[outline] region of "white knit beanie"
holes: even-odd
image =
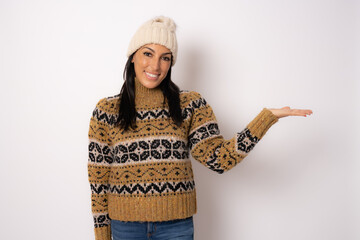
[[[133,37],[130,42],[127,53],[127,57],[128,57],[135,52],[144,45],[153,43],[154,44],[158,44],[162,45],[166,47],[171,51],[173,56],[173,60],[172,65],[174,65],[176,61],[177,55],[177,40],[175,32],[176,28],[176,25],[173,20],[167,17],[162,16],[158,16],[146,22],[138,29]]]

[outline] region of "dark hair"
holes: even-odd
[[[136,128],[136,120],[135,97],[135,74],[134,63],[131,62],[135,53],[133,53],[128,59],[123,72],[124,83],[121,89],[119,99],[120,103],[119,108],[119,114],[115,124],[118,125],[126,131],[131,127],[132,129]],[[177,126],[179,126],[182,124],[183,118],[180,105],[179,88],[175,83],[171,81],[172,57],[169,69],[166,76],[163,80],[159,86],[163,93],[164,97],[164,105],[165,103],[165,98],[167,99],[168,103],[170,117],[171,117]]]

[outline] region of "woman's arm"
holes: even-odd
[[[191,104],[192,108],[192,115],[190,121],[190,129],[188,139],[190,151],[193,158],[212,170],[218,173],[222,173],[231,169],[249,154],[249,153],[265,134],[272,125],[278,121],[278,117],[272,113],[269,109],[265,108],[240,132],[236,133],[232,139],[225,140],[221,134],[217,123],[215,115],[211,107],[199,93],[195,92],[191,92],[193,95]]]
[[[107,99],[101,99],[96,106],[91,117],[88,136],[89,138],[88,154],[89,152],[88,165],[88,175],[91,191],[91,205],[94,223],[95,239],[98,240],[111,240],[111,229],[110,225],[111,221],[108,214],[108,198],[109,184],[108,182],[110,170],[110,165],[113,161],[113,153],[109,136],[110,127],[107,120],[106,112],[102,111],[102,107],[106,100]]]

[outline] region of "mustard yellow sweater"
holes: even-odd
[[[218,173],[222,173],[232,168],[243,159],[244,159],[272,125],[277,122],[278,118],[265,108],[241,131],[237,133],[229,140],[225,140],[221,134],[214,114],[212,109],[206,101],[199,93],[192,91],[180,91],[180,97],[181,109],[185,119],[181,127],[177,127],[170,117],[167,106],[163,106],[163,95],[160,89],[148,89],[135,79],[135,102],[137,113],[137,129],[125,132],[114,125],[119,109],[119,95],[103,98],[97,104],[92,114],[89,130],[89,146],[88,173],[91,190],[92,210],[95,228],[96,240],[111,239],[110,219],[126,221],[163,221],[186,218],[195,214],[197,210],[195,185],[189,153],[196,160],[210,169]]]

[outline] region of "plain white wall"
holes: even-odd
[[[317,240],[360,239],[359,120],[359,88],[359,45],[360,13],[359,2],[338,0],[260,1],[231,0],[213,1],[147,1],[40,1],[0,0],[0,9],[1,153],[0,239],[18,239],[93,239],[93,226],[90,207],[90,188],[87,181],[87,134],[91,112],[100,98],[117,94],[123,82],[122,76],[127,46],[136,29],[145,21],[157,15],[171,16],[178,24],[179,59],[173,70],[173,79],[181,88],[200,92],[214,109],[222,133],[226,139],[240,131],[265,107],[311,108],[315,114],[307,118],[291,117],[281,119],[268,132],[246,159],[233,169],[222,175],[212,172],[197,162],[193,161],[198,197],[198,212],[195,216],[195,237],[199,240],[255,240],[306,239]]]

